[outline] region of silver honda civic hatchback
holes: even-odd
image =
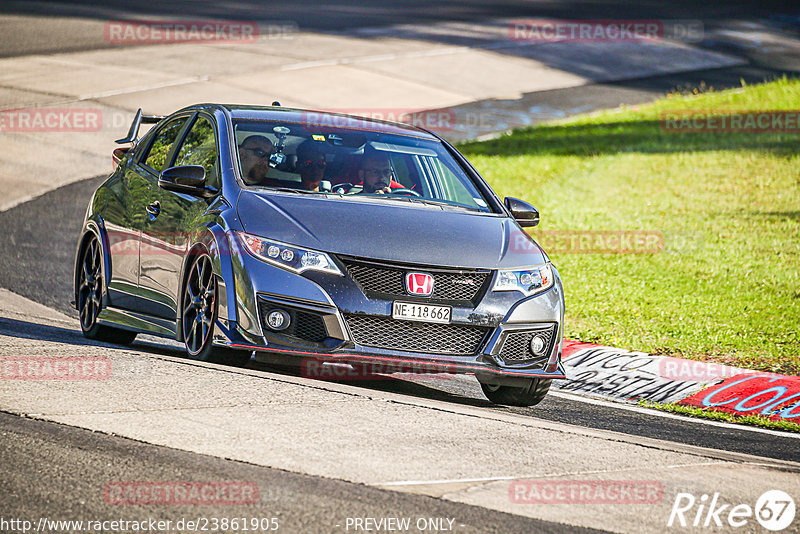
[[[537,225],[540,215],[529,203],[512,198],[500,199],[461,153],[437,135],[416,127],[344,115],[284,108],[205,104],[184,108],[165,118],[138,114],[115,154],[116,169],[91,197],[75,254],[75,301],[84,334],[91,338],[130,344],[138,333],[154,334],[182,341],[190,358],[230,361],[253,358],[290,365],[361,366],[383,373],[408,372],[473,374],[491,402],[529,407],[543,400],[553,379],[565,377],[561,361],[564,309],[563,289],[557,269],[524,228]],[[155,124],[141,139],[138,134],[142,122]]]

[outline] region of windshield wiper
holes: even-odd
[[[417,203],[445,208],[458,209],[473,211],[483,212],[485,211],[475,207],[445,201],[411,196],[403,196],[387,194],[371,194],[368,198],[383,198],[383,199]]]
[[[472,211],[483,211],[478,208],[456,203],[445,201],[433,199],[423,198],[410,196],[406,198],[411,202],[415,202],[429,205],[438,206],[444,208],[458,209],[462,209]],[[399,198],[398,196],[393,198]]]
[[[288,187],[272,186],[264,186],[266,189],[275,191],[288,192],[301,194],[305,194],[320,193],[317,191],[313,191]]]
[[[439,204],[430,203],[415,197],[407,196],[396,196],[389,194],[371,194],[367,195],[355,195],[351,198],[362,199],[378,199],[385,200],[406,202],[411,203],[417,201],[422,204],[426,204],[439,207]]]
[[[410,197],[412,201],[416,201],[421,202],[428,204],[458,209],[463,209],[473,211],[483,211],[478,208],[457,203],[424,198]]]

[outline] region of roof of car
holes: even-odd
[[[412,125],[340,113],[312,110],[306,110],[275,106],[220,105],[219,106],[226,109],[234,120],[263,120],[296,123],[306,126],[317,126],[324,128],[363,130],[433,139],[437,138],[433,134]],[[397,110],[398,115],[402,114]]]

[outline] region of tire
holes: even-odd
[[[98,324],[97,319],[102,308],[102,297],[104,285],[102,262],[102,249],[97,238],[92,237],[83,248],[78,266],[75,291],[77,307],[79,313],[82,332],[86,338],[94,340],[127,345],[132,343],[138,333]]]
[[[550,387],[552,380],[544,378],[536,378],[529,381],[528,385],[524,387],[520,387],[504,386],[481,383],[481,387],[485,396],[494,404],[513,406],[533,406],[540,403],[545,397]]]
[[[221,363],[245,364],[250,358],[250,352],[217,347],[213,346],[213,331],[218,315],[217,280],[214,274],[211,259],[207,254],[200,254],[195,256],[190,265],[189,272],[181,293],[181,328],[185,349],[189,357],[196,360]]]

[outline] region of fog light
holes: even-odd
[[[541,356],[544,352],[546,348],[546,340],[544,336],[540,335],[535,335],[530,342],[530,350],[534,355]]]
[[[285,311],[281,310],[274,310],[268,313],[267,322],[270,329],[278,331],[285,330],[290,324],[291,319],[289,314]]]

